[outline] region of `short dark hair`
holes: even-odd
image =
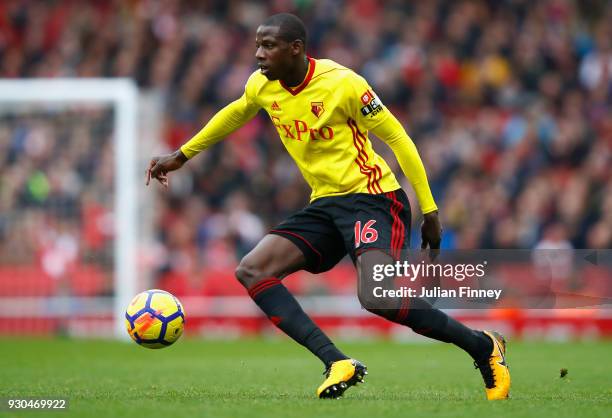
[[[295,15],[287,13],[280,13],[268,17],[263,24],[265,26],[270,26],[279,27],[278,36],[280,38],[287,42],[292,42],[296,40],[301,40],[305,46],[307,38],[306,33],[306,29],[304,23]]]

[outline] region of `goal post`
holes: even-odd
[[[0,104],[40,104],[51,103],[68,105],[82,103],[100,103],[112,106],[114,129],[113,142],[115,151],[114,200],[114,269],[113,274],[114,292],[113,311],[115,336],[119,338],[127,338],[123,323],[124,311],[131,297],[136,293],[138,229],[137,181],[138,161],[136,151],[138,116],[138,88],[131,79],[98,79],[32,79],[0,80]]]

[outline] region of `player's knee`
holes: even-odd
[[[387,311],[396,309],[397,302],[393,299],[376,297],[376,293],[370,288],[366,286],[360,286],[357,293],[358,299],[362,307],[368,311],[377,315],[383,316],[387,317],[383,313]]]
[[[401,301],[395,298],[385,297],[381,297],[380,293],[376,288],[381,286],[379,283],[372,280],[371,277],[363,277],[366,273],[366,271],[362,269],[359,281],[357,296],[362,307],[371,313],[393,321],[397,314],[399,307]]]
[[[246,288],[249,289],[254,285],[260,280],[265,277],[265,275],[261,268],[260,268],[251,262],[246,257],[241,260],[235,271],[235,276],[240,283]]]
[[[374,300],[373,299],[367,290],[362,288],[360,285],[357,294],[360,305],[365,309],[368,310],[373,307]]]

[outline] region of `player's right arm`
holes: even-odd
[[[213,117],[200,131],[173,153],[152,158],[147,171],[146,185],[150,184],[150,179],[157,179],[163,186],[168,187],[168,172],[179,169],[187,161],[202,151],[213,145],[241,127],[255,116],[260,107],[254,102],[252,76],[247,83],[244,94],[237,100],[229,104],[216,113]]]

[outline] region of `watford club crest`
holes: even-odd
[[[311,102],[311,111],[318,119],[323,112],[324,112],[324,107],[323,102]]]

